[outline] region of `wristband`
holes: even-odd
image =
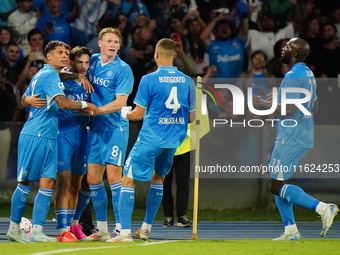
[[[87,102],[85,101],[80,101],[81,105],[81,109],[83,109],[88,108]]]

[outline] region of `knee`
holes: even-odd
[[[281,188],[284,183],[281,181],[273,180],[272,178],[270,185],[270,192],[275,195],[279,196]]]
[[[156,171],[155,170],[151,178],[151,183],[162,184],[163,184],[165,176],[160,177]]]

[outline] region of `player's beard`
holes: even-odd
[[[283,56],[279,59],[280,63],[287,64],[291,63],[290,62],[290,58],[289,54],[287,54]]]

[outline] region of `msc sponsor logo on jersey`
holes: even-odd
[[[90,75],[89,78],[90,78],[90,82],[96,84],[100,86],[108,87],[109,85],[109,80],[106,80],[102,78]]]
[[[86,101],[88,98],[89,97],[87,93],[80,93],[82,94],[71,95],[73,94],[67,95],[67,98],[71,99],[69,100],[78,101]]]
[[[181,76],[162,76],[160,77],[159,78],[159,82],[162,83],[185,83],[185,77]]]

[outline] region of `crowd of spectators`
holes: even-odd
[[[73,46],[88,46],[94,54],[99,52],[98,42],[98,31],[105,27],[114,27],[119,29],[122,34],[120,57],[130,65],[135,77],[134,91],[127,102],[131,105],[141,77],[155,68],[153,57],[156,41],[165,37],[173,39],[176,43],[177,57],[175,64],[179,70],[194,78],[208,74],[212,78],[240,78],[235,84],[246,93],[248,87],[252,87],[255,94],[261,95],[265,99],[273,86],[279,86],[279,82],[268,82],[274,78],[282,78],[288,70],[286,65],[279,63],[282,48],[291,37],[301,37],[310,44],[311,53],[307,60],[307,64],[319,80],[317,92],[320,103],[320,113],[316,118],[316,124],[340,124],[339,110],[340,80],[340,4],[337,0],[322,1],[318,0],[183,0],[67,0],[6,0],[0,7],[0,75],[1,85],[0,96],[10,98],[6,104],[2,102],[0,121],[25,121],[27,114],[20,104],[20,98],[28,85],[31,78],[47,62],[43,53],[44,45],[51,40],[61,40]],[[219,91],[226,103],[222,106],[207,103],[212,116],[223,116],[228,119],[233,118],[227,108],[232,104],[233,97],[226,90]]]

